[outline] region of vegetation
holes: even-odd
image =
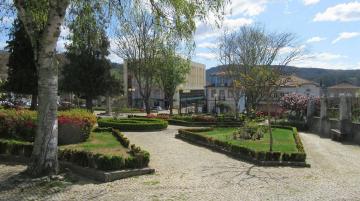
[[[33,142],[35,138],[35,136],[37,125],[37,119],[38,117],[37,112],[28,110],[2,109],[4,110],[0,110],[0,138],[7,138],[16,139]],[[80,135],[84,136],[84,139],[87,139],[90,134],[91,130],[96,122],[96,118],[93,114],[88,112],[84,110],[75,109],[68,111],[63,111],[58,113],[58,123],[59,127],[66,125],[71,125],[75,126],[80,127],[83,133]]]
[[[265,161],[288,162],[305,162],[306,156],[296,129],[292,129],[291,127],[273,128],[274,140],[274,151],[269,151],[270,136],[267,132],[262,140],[238,140],[233,138],[233,133],[237,128],[216,128],[211,130],[201,129],[179,130],[178,136],[187,140],[207,146],[216,150],[220,150],[227,153],[246,159],[259,162]]]
[[[107,118],[103,118],[98,120],[99,127],[109,127],[123,131],[152,131],[166,129],[168,125],[167,121],[161,120],[162,119],[142,118],[137,118],[121,119]]]
[[[228,142],[232,144],[239,145],[259,151],[269,151],[269,147],[270,139],[269,132],[265,133],[263,138],[259,140],[253,140],[233,139],[233,133],[237,131],[237,128],[216,128],[212,131],[204,132],[199,134],[219,140]],[[273,128],[273,134],[274,140],[273,151],[286,152],[292,153],[293,152],[298,152],[295,141],[294,140],[293,131],[288,129]]]
[[[71,145],[61,146],[59,150],[59,160],[70,162],[80,166],[94,168],[102,170],[114,170],[134,168],[142,168],[147,166],[149,162],[150,156],[148,152],[142,150],[134,145],[130,145],[130,149],[119,144],[116,137],[110,132],[106,131],[100,131],[98,132],[92,132],[89,140],[83,143]],[[12,140],[0,139],[0,154],[15,155],[30,157],[33,149],[33,144],[29,142]]]
[[[66,56],[70,63],[64,66],[62,73],[63,77],[62,84],[62,89],[65,91],[74,93],[81,97],[82,95],[86,100],[86,106],[89,111],[92,111],[92,102],[95,97],[102,95],[113,94],[120,93],[120,82],[116,81],[115,77],[111,76],[111,64],[106,58],[109,54],[109,48],[110,44],[106,35],[101,13],[96,13],[92,7],[91,3],[85,3],[79,11],[79,15],[75,19],[69,26],[72,33],[70,37],[72,43],[66,47],[67,49]]]
[[[10,54],[8,64],[8,76],[7,80],[5,84],[5,90],[9,92],[20,94],[32,95],[31,109],[36,109],[37,105],[37,71],[35,63],[34,53],[31,44],[31,42],[25,30],[22,22],[18,19],[16,19],[11,30],[7,47],[6,48]]]

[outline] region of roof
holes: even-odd
[[[294,75],[290,75],[292,76],[287,76],[283,78],[282,78],[285,82],[286,83],[282,85],[284,86],[291,87],[295,87],[303,85],[308,84],[319,86],[319,84],[315,82],[298,77]]]
[[[329,89],[360,89],[360,87],[356,86],[346,82],[345,82],[329,87]]]

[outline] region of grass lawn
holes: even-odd
[[[79,150],[90,151],[94,153],[98,153],[108,155],[117,155],[125,157],[127,157],[130,155],[127,153],[129,150],[121,145],[112,134],[111,132],[92,132],[88,140],[82,143],[61,146],[62,149],[74,149]]]
[[[199,134],[216,139],[223,141],[226,141],[232,144],[236,145],[240,145],[244,147],[250,148],[257,151],[269,151],[270,136],[267,132],[261,140],[238,140],[240,139],[234,140],[233,137],[233,132],[237,130],[237,128],[215,128],[214,130],[206,132],[199,132]],[[294,138],[292,130],[276,128],[272,128],[274,141],[273,147],[273,151],[285,152],[290,153],[298,152]]]

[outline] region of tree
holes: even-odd
[[[273,71],[278,73],[282,73],[287,64],[298,58],[301,53],[301,48],[296,46],[295,41],[296,37],[292,34],[288,33],[269,33],[265,31],[265,29],[258,26],[244,26],[238,31],[230,33],[226,32],[223,35],[220,39],[219,58],[223,64],[228,66],[227,74],[229,78],[235,81],[234,89],[239,93],[242,89],[246,99],[245,104],[247,113],[250,114],[268,94],[266,88],[259,87],[264,81],[268,81],[269,78],[258,72]]]
[[[30,174],[35,176],[43,174],[55,174],[58,172],[57,149],[57,99],[58,83],[57,66],[54,59],[56,44],[60,34],[60,28],[64,21],[66,10],[70,4],[70,0],[13,0],[13,4],[6,2],[0,4],[1,11],[10,11],[0,13],[0,20],[3,20],[4,15],[11,15],[15,9],[20,20],[24,24],[25,30],[30,39],[33,51],[40,53],[34,55],[38,72],[38,123],[37,132],[30,164],[27,171]],[[186,37],[191,37],[194,32],[196,19],[204,19],[208,13],[213,12],[217,15],[220,15],[224,4],[224,0],[207,0],[200,2],[194,0],[188,1],[182,0],[172,1],[168,0],[162,1],[157,1],[149,0],[151,5],[151,14],[156,17],[159,24],[162,23],[166,24]],[[103,5],[109,5],[109,10],[113,10],[122,15],[124,1],[111,0],[105,1],[99,2]],[[71,0],[74,5],[70,8],[76,8],[78,2],[87,2],[80,0]]]
[[[281,98],[281,100],[280,105],[291,112],[290,117],[291,118],[292,118],[295,120],[303,120],[303,118],[305,114],[310,97],[301,94],[291,93],[293,94],[288,94]]]
[[[97,18],[98,14],[94,12],[92,6],[89,2],[88,4],[84,4],[76,18],[69,26],[72,33],[71,38],[71,44],[66,47],[67,51],[66,56],[69,60],[69,64],[65,65],[62,72],[63,76],[62,87],[64,91],[75,93],[79,96],[84,96],[86,100],[86,106],[89,111],[92,111],[93,104],[92,103],[93,99],[101,95],[106,95],[108,84],[112,84],[113,78],[110,73],[111,64],[106,58],[109,54],[108,50],[110,45],[103,26],[100,19]]]
[[[35,139],[33,151],[31,158],[31,162],[27,170],[28,173],[35,176],[43,174],[57,174],[58,170],[57,150],[58,138],[57,107],[58,83],[57,65],[55,64],[54,59],[56,45],[60,32],[60,27],[64,20],[66,9],[69,4],[69,0],[30,0],[26,1],[20,0],[15,0],[14,3],[20,20],[24,25],[25,30],[29,37],[33,49],[34,55],[38,72],[38,114],[37,133]]]
[[[135,79],[138,86],[138,90],[144,102],[147,114],[150,114],[150,97],[153,89],[156,84],[157,68],[159,53],[159,46],[161,41],[162,33],[156,29],[155,18],[149,14],[146,10],[141,10],[137,6],[128,11],[128,18],[125,20],[120,22],[121,25],[117,33],[117,54],[126,61],[130,73]]]
[[[164,97],[169,106],[171,116],[173,113],[173,98],[175,94],[177,87],[181,84],[185,82],[187,75],[191,69],[189,60],[186,60],[177,55],[176,54],[174,45],[168,45],[164,44],[165,47],[162,48],[159,59],[159,64],[157,70],[158,74],[157,77],[157,81],[164,94]]]
[[[16,19],[13,24],[10,34],[10,40],[6,42],[8,44],[6,48],[10,54],[8,64],[8,77],[5,86],[6,91],[21,94],[28,94],[32,95],[31,109],[36,109],[37,103],[37,71],[35,63],[34,55],[30,39],[25,31],[24,26],[20,20]]]
[[[34,54],[32,47],[31,42],[27,34],[21,21],[16,19],[13,24],[10,34],[10,39],[6,48],[10,54],[8,64],[8,77],[5,86],[6,91],[21,94],[28,94],[32,95],[31,109],[36,109],[37,105],[37,71],[35,63]]]

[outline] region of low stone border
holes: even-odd
[[[254,164],[260,166],[278,166],[299,167],[311,167],[311,165],[306,163],[307,162],[301,162],[281,161],[262,161],[246,156],[243,155],[239,153],[235,153],[227,150],[220,146],[218,146],[206,143],[199,141],[197,141],[187,137],[186,136],[185,134],[180,134],[175,135],[175,138],[183,140],[187,142],[205,147],[210,149],[214,151],[222,153],[237,159],[243,160]]]
[[[150,168],[132,169],[121,170],[113,171],[104,171],[92,168],[83,167],[64,161],[59,161],[60,167],[61,168],[67,168],[76,173],[85,177],[101,182],[109,182],[113,181],[130,177],[151,174],[155,172],[155,169]],[[22,164],[27,164],[30,162],[30,158],[22,157],[24,156],[8,155],[0,154],[0,160],[6,162],[14,162]]]

